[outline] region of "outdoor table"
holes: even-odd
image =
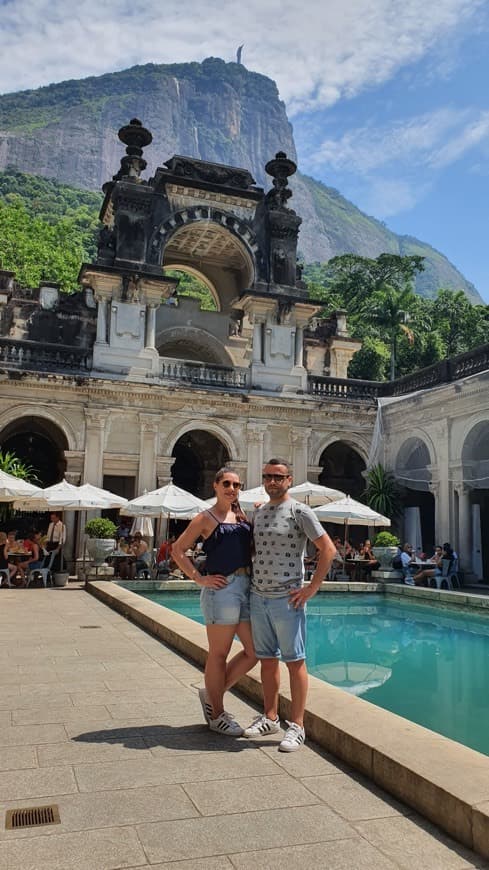
[[[108,555],[107,560],[109,563],[114,562],[114,576],[120,577],[119,568],[121,561],[126,560],[129,562],[134,559],[133,554],[129,553],[115,551]]]
[[[7,552],[7,559],[13,563],[24,561],[27,558],[32,557],[32,553],[29,551],[16,551],[12,552]]]

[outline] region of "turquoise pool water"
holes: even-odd
[[[374,594],[340,595],[328,593],[316,597],[308,606],[308,635],[307,654],[310,673],[368,701],[489,755],[489,616],[464,610],[415,603],[411,600]],[[155,592],[143,596],[202,623],[197,594],[184,592],[171,594]]]

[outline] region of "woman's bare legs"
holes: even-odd
[[[239,623],[235,630],[243,646],[243,650],[238,653],[227,663],[225,685],[225,692],[238,681],[240,677],[247,673],[257,662],[253,644],[251,628],[251,623],[248,621]]]
[[[241,622],[236,626],[220,625],[206,625],[209,646],[209,650],[205,670],[205,682],[208,699],[212,707],[214,718],[217,718],[224,710],[223,699],[224,692],[236,683],[238,679],[252,668],[257,660],[254,653],[250,622]],[[227,663],[227,659],[235,634],[239,636],[244,648]]]

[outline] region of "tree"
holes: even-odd
[[[414,334],[408,325],[411,311],[415,310],[416,298],[409,286],[399,290],[389,284],[385,284],[375,291],[363,307],[363,314],[366,319],[378,326],[382,337],[385,337],[390,348],[390,379],[394,380],[396,373],[396,365],[397,345],[400,334],[404,335],[411,344],[414,340]]]
[[[380,462],[370,468],[367,472],[367,485],[365,491],[365,495],[368,506],[382,515],[392,519],[399,515],[402,509],[400,489],[393,474],[387,471]]]
[[[424,258],[417,255],[402,255],[383,253],[374,259],[363,257],[353,254],[347,254],[332,258],[327,265],[327,275],[330,289],[340,294],[345,301],[347,307],[356,306],[386,286],[400,290],[412,285],[417,273],[424,270]]]

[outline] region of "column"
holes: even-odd
[[[428,487],[434,498],[434,517],[435,539],[435,543],[441,542],[442,543],[447,539],[443,537],[444,531],[440,516],[439,497],[440,486],[438,481],[428,483]]]
[[[156,487],[156,470],[157,442],[159,427],[159,416],[150,414],[139,414],[140,428],[140,458],[138,480],[138,490],[140,495],[145,491],[153,491]]]
[[[63,551],[64,560],[70,561],[75,561],[78,548],[77,545],[77,531],[80,527],[80,512],[70,511],[63,512],[63,519],[66,529],[66,542]],[[80,472],[72,472],[66,471],[64,476],[68,483],[77,486],[80,484]]]
[[[155,350],[156,323],[156,308],[153,306],[146,306],[146,336],[145,345],[146,349]]]
[[[261,484],[262,480],[263,456],[264,435],[266,430],[266,425],[255,423],[248,423],[247,428],[248,461],[247,480],[247,488],[249,489]]]
[[[301,484],[307,480],[308,458],[308,441],[312,430],[309,428],[298,428],[292,427],[289,432],[289,439],[292,449],[292,454],[293,476],[294,484]]]
[[[457,542],[451,542],[458,554],[461,569],[468,571],[472,571],[472,527],[470,488],[461,482],[454,484],[454,489],[458,496],[459,505],[458,515],[459,519],[458,538]]]
[[[157,488],[160,488],[168,484],[171,480],[171,474],[172,468],[175,462],[175,457],[171,456],[158,456],[156,462]]]
[[[295,356],[295,366],[303,367],[303,327],[298,325],[297,324],[295,334],[295,346],[294,350]]]
[[[107,417],[107,413],[105,410],[93,409],[85,409],[85,423],[86,427],[85,444],[85,456],[83,478],[83,482],[102,487],[103,485],[103,458],[105,438],[105,429]]]
[[[96,344],[107,344],[107,302],[105,298],[98,297],[97,300],[98,304],[97,317],[97,323]]]
[[[260,364],[264,362],[263,353],[263,325],[264,321],[262,317],[254,315],[252,354],[252,362]]]

